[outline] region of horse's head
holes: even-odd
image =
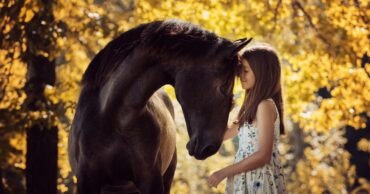
[[[224,46],[220,46],[213,52],[207,55],[202,59],[195,62],[187,68],[184,68],[176,74],[175,81],[175,88],[177,98],[182,107],[184,114],[190,139],[187,145],[188,153],[198,159],[204,159],[216,153],[221,145],[227,126],[228,117],[231,107],[233,95],[233,90],[235,74],[238,62],[237,56],[237,52],[242,48],[249,43],[251,39],[242,39],[232,43],[230,42]]]

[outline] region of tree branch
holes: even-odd
[[[273,20],[274,22],[274,26],[272,30],[272,32],[275,32],[276,27],[277,23],[278,13],[278,9],[280,8],[282,1],[283,0],[279,0],[277,3],[277,4],[274,10],[274,16]]]
[[[313,22],[312,19],[311,15],[305,10],[303,6],[298,0],[294,0],[292,4],[296,6],[302,11],[304,15],[307,19],[311,27],[316,31],[318,38],[324,42],[324,43],[328,45],[329,48],[333,47],[332,46],[330,42],[320,33],[318,29]]]

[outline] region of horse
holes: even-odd
[[[190,155],[199,160],[203,160],[217,152],[221,145],[226,128],[229,113],[232,103],[234,80],[238,65],[237,52],[249,43],[251,39],[240,39],[232,42],[189,22],[173,19],[168,20],[156,21],[139,25],[125,32],[107,44],[93,59],[84,73],[81,82],[81,90],[71,128],[69,139],[68,153],[72,171],[77,176],[77,190],[79,194],[126,194],[131,193],[154,194],[169,194],[176,167],[176,130],[173,107],[167,94],[159,88],[167,84],[174,86],[176,97],[182,108],[185,118],[188,134],[190,139],[186,146]]]

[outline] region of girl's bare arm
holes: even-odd
[[[228,126],[228,127],[226,131],[223,139],[224,141],[234,137],[238,134],[239,123],[233,122]]]

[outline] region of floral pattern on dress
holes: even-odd
[[[241,173],[227,179],[226,194],[282,194],[286,193],[285,182],[285,177],[282,166],[279,159],[279,152],[276,146],[279,144],[280,128],[280,121],[278,112],[276,106],[275,107],[277,113],[277,117],[274,124],[274,137],[272,157],[271,158],[271,162],[260,168],[246,172]],[[246,122],[241,126],[238,134],[239,142],[239,147],[236,153],[234,163],[240,162],[240,161],[249,156],[258,150],[258,133],[259,131],[257,127],[253,125]],[[267,99],[270,100],[274,102],[272,99]]]

